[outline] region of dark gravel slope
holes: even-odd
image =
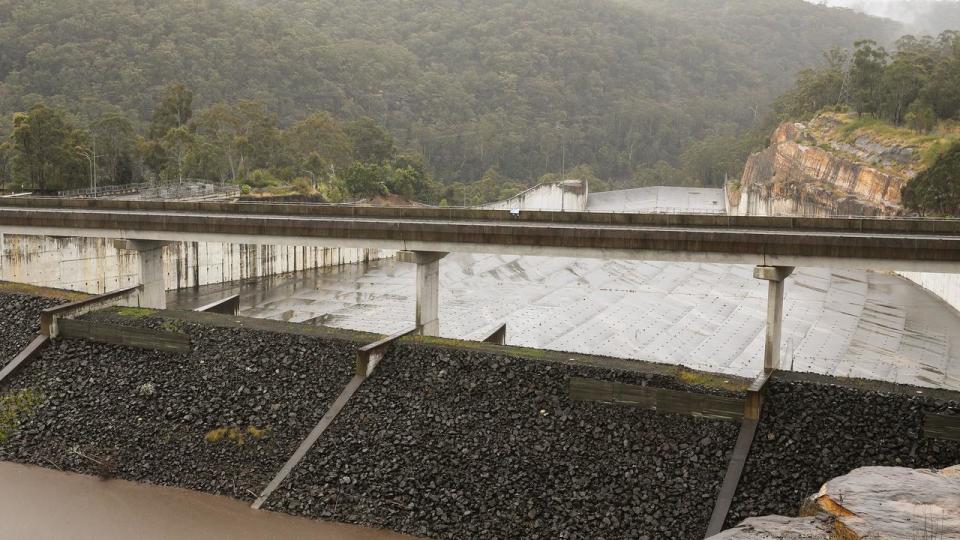
[[[318,421],[352,375],[354,344],[237,329],[206,328],[185,324],[179,329],[192,335],[195,349],[189,354],[170,354],[71,340],[54,344],[12,381],[10,388],[28,388],[43,395],[43,404],[0,449],[0,458],[94,474],[113,469],[117,476],[127,479],[196,489],[250,500],[260,491]]]
[[[427,347],[400,346],[385,359],[375,378],[366,383],[288,481],[274,495],[270,503],[274,509],[316,517],[376,525],[434,538],[649,538],[702,538],[739,427],[734,423],[661,415],[628,407],[570,402],[567,396],[567,379],[573,375],[656,383],[643,375],[511,359],[495,355]]]
[[[747,517],[774,514],[796,516],[802,500],[818,491],[827,480],[846,474],[858,467],[875,465],[942,468],[960,463],[960,443],[923,438],[922,433],[923,411],[944,412],[951,408],[960,415],[960,403],[936,402],[923,396],[909,396],[803,382],[772,381],[754,444],[728,518],[728,525],[732,525]]]
[[[0,292],[0,368],[16,356],[39,332],[39,317],[41,311],[65,302],[64,300],[12,293]]]

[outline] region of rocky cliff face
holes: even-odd
[[[910,169],[915,151],[911,148],[885,144],[866,136],[859,137],[852,143],[826,139],[823,135],[835,127],[836,118],[822,115],[809,124],[783,123],[775,130],[766,149],[749,157],[739,184],[728,187],[730,213],[740,215],[772,215],[777,214],[823,216],[834,215],[891,215],[899,212],[902,186],[916,173]]]

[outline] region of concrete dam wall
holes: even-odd
[[[138,253],[119,249],[108,239],[51,237],[0,234],[0,280],[97,294],[140,283]],[[177,242],[165,247],[166,288],[170,290],[260,277],[378,259],[390,254],[376,249],[241,245],[217,243]]]

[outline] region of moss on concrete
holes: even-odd
[[[82,300],[90,297],[90,295],[80,292],[49,288],[26,284],[0,281],[0,293],[8,293],[59,299],[71,302]]]

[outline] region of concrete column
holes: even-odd
[[[419,334],[425,336],[439,336],[439,270],[440,260],[448,254],[443,252],[409,251],[397,251],[397,261],[417,264],[416,299],[416,326]]]
[[[768,304],[764,353],[764,371],[769,373],[780,368],[782,321],[784,296],[784,281],[793,271],[794,267],[772,266],[756,266],[754,272],[754,278],[768,281]]]
[[[155,309],[166,309],[165,269],[163,258],[163,247],[166,242],[158,241],[124,240],[115,242],[115,246],[120,249],[137,251],[139,256],[141,281],[141,289],[139,297],[139,307]]]

